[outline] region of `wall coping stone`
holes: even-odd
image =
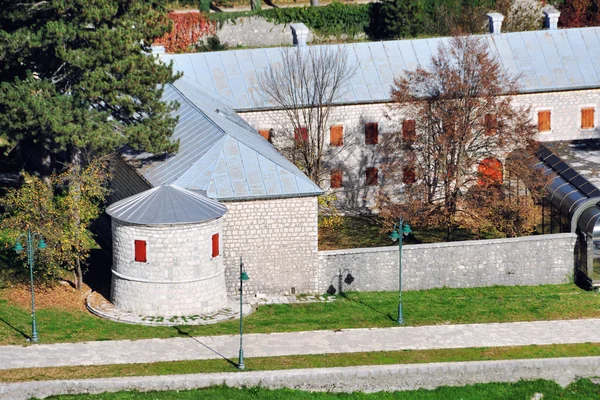
[[[558,234],[551,234],[539,235],[511,238],[489,239],[461,241],[437,243],[416,244],[410,245],[403,245],[403,250],[408,250],[418,248],[446,248],[472,246],[483,246],[481,245],[491,246],[504,243],[519,242],[531,242],[553,240],[561,240],[567,238],[577,239],[576,233],[560,233]],[[318,252],[319,256],[331,256],[341,254],[350,254],[371,253],[395,251],[399,248],[397,244],[392,246],[388,246],[368,248],[359,248],[328,250],[323,250]]]

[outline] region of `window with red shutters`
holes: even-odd
[[[366,185],[369,186],[374,186],[378,185],[378,168],[374,167],[370,167],[366,168]]]
[[[497,118],[496,114],[489,113],[485,115],[484,120],[485,134],[488,136],[492,136],[496,134],[497,132]]]
[[[595,124],[594,123],[594,108],[583,108],[581,111],[581,128],[584,129],[589,129],[594,128]]]
[[[297,143],[304,143],[308,142],[309,139],[308,134],[308,129],[305,127],[301,127],[299,128],[295,128],[294,133],[294,141]]]
[[[343,126],[331,126],[330,129],[330,145],[334,147],[339,147],[343,145]]]
[[[416,179],[416,176],[414,167],[408,166],[404,166],[403,169],[403,176],[402,180],[404,184],[411,184],[415,183]]]
[[[402,139],[405,143],[410,144],[414,142],[416,138],[416,125],[415,120],[404,120],[402,124]]]
[[[212,256],[213,258],[219,256],[219,235],[218,233],[212,235]]]
[[[263,129],[258,131],[260,135],[264,137],[267,141],[271,142],[271,129]]]
[[[378,144],[378,123],[366,123],[365,126],[365,144],[368,145],[373,145]]]
[[[503,183],[503,168],[502,164],[498,159],[492,158],[486,158],[479,163],[478,170],[478,184],[482,186],[495,185],[499,185]]]
[[[134,240],[135,258],[134,258],[136,262],[146,262],[147,260],[147,254],[146,250],[147,244],[146,246],[146,241],[142,240]]]
[[[339,188],[343,187],[343,174],[342,170],[337,169],[339,170],[335,170],[331,171],[330,180],[330,188]]]
[[[539,111],[538,114],[538,130],[539,132],[550,131],[551,129],[551,112],[550,110],[546,110],[544,111]]]

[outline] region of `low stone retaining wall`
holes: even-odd
[[[402,272],[403,290],[422,290],[443,287],[475,287],[499,285],[534,285],[567,283],[573,277],[576,238],[576,234],[570,233],[513,238],[414,245],[403,245]],[[391,291],[398,290],[398,246],[388,247],[319,251],[319,287],[323,292],[332,284],[339,290],[337,277],[340,270],[350,270],[355,280],[350,286],[344,284],[344,290],[369,291]]]
[[[431,389],[441,386],[461,386],[478,383],[499,382],[511,382],[540,379],[553,380],[564,386],[582,377],[600,376],[600,357],[568,358],[464,362],[350,367],[223,373],[114,378],[11,383],[0,386],[0,399],[23,400],[33,397],[44,398],[52,395],[67,394],[113,392],[124,390],[150,391],[155,390],[183,390],[225,384],[232,387],[253,386],[259,385],[268,388],[286,388],[316,391],[351,392],[356,391],[368,392]]]

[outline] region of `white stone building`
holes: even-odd
[[[600,103],[600,27],[556,29],[557,14],[546,11],[548,29],[539,31],[500,33],[501,21],[499,15],[490,15],[492,32],[480,37],[487,45],[491,54],[499,59],[503,67],[518,80],[521,90],[513,99],[515,105],[530,108],[532,122],[539,127],[538,139],[543,142],[600,138],[598,107]],[[390,112],[390,92],[394,79],[401,76],[405,70],[413,70],[418,66],[427,67],[440,44],[447,42],[449,38],[424,39],[369,42],[340,45],[348,54],[350,66],[356,68],[356,72],[339,98],[334,101],[335,106],[328,124],[343,136],[341,148],[330,146],[332,156],[327,161],[333,178],[324,183],[324,189],[338,191],[348,208],[364,209],[374,192],[380,165],[380,141],[367,139],[367,131],[375,131],[375,135],[395,134],[401,130],[402,116],[392,119],[386,117]],[[164,62],[173,61],[175,68],[215,95],[264,136],[272,135],[276,144],[279,127],[286,124],[283,113],[267,101],[258,83],[261,72],[268,65],[277,65],[281,60],[281,48],[267,48],[191,54],[161,55]],[[332,187],[331,182],[341,182],[341,187]],[[368,180],[367,175],[377,178]]]

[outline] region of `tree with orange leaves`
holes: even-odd
[[[489,223],[482,210],[481,204],[498,204],[500,189],[504,184],[502,161],[511,150],[532,148],[536,131],[529,118],[529,111],[513,106],[511,94],[517,92],[517,84],[502,68],[498,61],[489,54],[484,41],[468,36],[458,36],[441,45],[432,59],[429,67],[406,72],[402,78],[396,80],[391,95],[394,104],[392,115],[412,127],[411,134],[405,131],[387,138],[384,142],[385,163],[382,171],[386,182],[379,195],[379,208],[383,217],[391,224],[401,215],[420,226],[445,227],[447,239],[451,240],[458,227],[478,228]],[[401,192],[390,192],[390,188],[401,188]]]

